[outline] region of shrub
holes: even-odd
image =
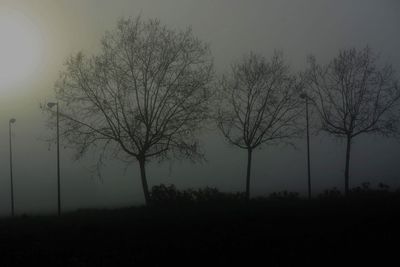
[[[298,199],[299,197],[299,193],[297,192],[291,192],[284,190],[285,191],[278,192],[274,192],[269,195],[269,198],[272,199]]]
[[[342,193],[341,192],[338,188],[334,187],[333,188],[325,190],[324,191],[324,192],[317,197],[321,198],[338,198],[342,197]]]
[[[173,185],[167,185],[161,184],[152,187],[151,194],[151,200],[153,204],[167,204],[202,203],[215,202],[240,201],[245,199],[245,193],[225,193],[221,192],[216,188],[208,187],[197,189],[193,189],[179,190]]]

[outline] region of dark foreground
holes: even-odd
[[[317,199],[310,201],[299,199],[272,199],[256,200],[246,203],[238,201],[223,202],[209,202],[194,204],[177,205],[171,204],[147,208],[141,207],[117,210],[92,210],[75,212],[57,217],[22,217],[0,220],[0,266],[101,266],[168,266],[207,266],[241,264],[245,266],[298,266],[308,264],[323,266],[346,266],[351,263],[356,266],[366,263],[378,266],[398,266],[400,250],[400,198],[398,194],[391,194],[386,196],[343,199]]]

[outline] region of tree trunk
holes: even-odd
[[[150,202],[150,196],[147,182],[145,166],[145,158],[139,158],[138,161],[139,161],[141,178],[142,184],[145,199],[145,203],[147,206]]]
[[[345,174],[345,196],[348,196],[349,190],[349,169],[350,161],[351,143],[351,136],[347,136],[346,156]]]
[[[250,198],[250,183],[251,167],[252,153],[252,149],[250,148],[248,148],[248,155],[247,168],[246,185],[246,200],[249,200]]]

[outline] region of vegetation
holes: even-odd
[[[354,138],[362,134],[377,134],[385,136],[395,136],[398,132],[400,97],[400,89],[391,65],[379,66],[377,57],[368,47],[362,50],[353,49],[343,50],[326,65],[318,64],[314,57],[310,57],[309,67],[300,78],[291,72],[281,53],[275,53],[268,62],[261,54],[251,53],[232,65],[230,71],[215,81],[212,58],[209,46],[195,37],[190,29],[183,31],[169,29],[157,20],[144,21],[141,17],[121,19],[114,30],[104,35],[99,53],[89,56],[79,53],[70,57],[56,85],[56,97],[62,109],[56,113],[60,115],[61,135],[66,142],[76,148],[78,159],[91,149],[98,153],[100,166],[106,156],[120,159],[128,163],[138,162],[145,203],[200,203],[211,200],[215,202],[236,199],[250,199],[252,151],[268,145],[292,143],[292,138],[301,136],[302,132],[299,122],[303,109],[302,97],[317,111],[319,122],[318,129],[346,140],[345,196],[359,191],[350,192],[350,160],[351,148]],[[177,158],[196,160],[204,157],[199,145],[199,132],[210,118],[214,118],[220,132],[231,145],[247,150],[246,193],[226,194],[212,188],[179,191],[173,186],[155,186],[150,193],[146,173],[146,165],[151,159],[166,160]],[[273,194],[271,198],[299,198],[297,193],[282,192]],[[336,187],[322,194],[332,197],[341,197],[341,192]],[[43,109],[49,112],[50,116],[57,115],[44,104]],[[54,118],[49,118],[50,126],[54,126]]]
[[[299,129],[297,122],[299,117],[300,103],[299,97],[300,91],[300,84],[296,77],[292,74],[283,60],[282,54],[276,53],[268,63],[264,57],[252,53],[242,59],[242,61],[232,65],[232,71],[221,79],[220,98],[217,119],[218,128],[227,141],[234,146],[247,150],[246,198],[250,199],[250,184],[252,153],[254,149],[260,148],[264,145],[269,145],[287,142],[292,138],[299,135]]]
[[[392,66],[379,66],[377,56],[368,48],[343,50],[327,64],[320,64],[311,56],[308,69],[299,77],[291,72],[281,53],[275,53],[269,61],[262,54],[250,53],[233,64],[230,71],[215,80],[210,46],[195,37],[190,28],[183,31],[170,29],[156,20],[144,20],[138,17],[120,20],[116,28],[104,35],[99,52],[93,55],[78,53],[67,60],[55,87],[56,101],[42,107],[49,114],[49,126],[57,128],[57,141],[60,123],[62,140],[76,149],[78,159],[92,149],[97,153],[99,167],[105,157],[117,158],[129,164],[138,162],[145,206],[111,210],[81,210],[57,216],[14,216],[12,168],[11,181],[12,217],[0,219],[0,266],[97,266],[198,266],[231,265],[254,266],[340,265],[361,265],[376,256],[379,267],[395,262],[391,255],[397,256],[400,235],[400,189],[394,190],[381,182],[375,188],[368,183],[350,188],[350,162],[352,145],[356,136],[370,134],[392,137],[398,134],[400,91]],[[317,197],[312,199],[309,171],[309,199],[304,198],[297,192],[282,191],[250,198],[252,156],[255,149],[277,144],[291,144],[294,138],[303,135],[299,122],[303,109],[302,98],[306,100],[308,138],[308,102],[318,115],[318,129],[346,141],[346,149],[344,194],[336,187],[326,190]],[[246,192],[221,192],[218,188],[179,189],[173,185],[160,184],[149,188],[145,167],[152,160],[188,159],[194,161],[204,157],[199,145],[199,133],[210,119],[215,120],[218,129],[228,143],[247,151]],[[60,212],[60,187],[58,183],[58,200]],[[11,119],[9,125],[11,158]],[[50,110],[57,104],[57,112]]]
[[[386,136],[392,136],[398,133],[400,90],[392,65],[379,66],[377,57],[368,47],[362,50],[351,49],[342,51],[327,65],[318,65],[314,57],[310,57],[310,66],[306,73],[305,81],[309,97],[318,113],[320,121],[320,129],[332,135],[346,140],[346,155],[344,176],[345,180],[345,194],[349,194],[350,166],[351,147],[356,136],[367,134],[372,134]]]
[[[153,205],[159,205],[184,204],[188,205],[195,204],[207,204],[212,203],[219,204],[229,202],[239,202],[245,199],[245,195],[242,193],[222,193],[216,188],[205,187],[204,189],[193,189],[179,190],[173,185],[166,185],[162,184],[157,186],[153,186],[151,193],[151,199]]]
[[[209,188],[194,190],[178,190],[172,186],[159,185],[153,188],[152,193],[153,197],[160,196],[160,201],[144,207],[110,210],[82,210],[57,217],[47,216],[33,217],[27,216],[4,219],[0,219],[1,252],[0,265],[5,266],[21,266],[44,262],[49,265],[58,266],[125,266],[134,264],[156,266],[169,264],[203,266],[209,264],[219,265],[236,264],[258,264],[262,262],[267,265],[278,266],[289,266],[323,262],[328,266],[336,266],[342,262],[370,263],[375,262],[387,266],[396,256],[397,246],[394,245],[400,237],[399,225],[400,221],[400,193],[383,187],[373,188],[364,185],[354,189],[354,197],[331,198],[331,194],[310,200],[298,198],[294,193],[277,193],[270,196],[244,201],[244,194],[224,194],[215,189]],[[184,205],[175,205],[182,201]]]
[[[139,17],[135,19],[120,20],[116,29],[106,34],[102,40],[101,52],[89,57],[80,52],[67,60],[65,69],[56,85],[56,97],[62,107],[60,122],[62,131],[61,136],[71,145],[77,149],[77,156],[81,157],[89,148],[97,148],[100,164],[104,156],[110,155],[129,163],[136,160],[139,164],[144,196],[147,204],[150,200],[145,164],[152,158],[165,159],[175,157],[195,159],[201,156],[196,133],[202,127],[202,123],[208,116],[208,102],[211,95],[210,83],[213,76],[211,54],[208,46],[196,38],[190,29],[183,31],[176,31],[169,29],[156,20],[144,21]],[[54,117],[54,112],[46,108]]]

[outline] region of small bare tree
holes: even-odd
[[[196,133],[201,127],[202,123],[207,117],[212,77],[212,59],[209,47],[194,36],[191,30],[179,31],[169,29],[156,20],[144,21],[139,17],[135,19],[121,19],[114,31],[106,33],[101,43],[101,51],[96,55],[89,57],[80,52],[66,61],[66,67],[56,85],[56,97],[62,109],[60,120],[62,135],[67,142],[78,149],[78,157],[82,156],[90,147],[99,147],[100,159],[106,154],[130,162],[139,161],[141,179],[146,203],[150,201],[145,164],[152,158],[164,159],[172,157],[193,158],[200,155]]]
[[[330,134],[346,140],[346,153],[344,177],[345,181],[345,195],[349,193],[349,178],[351,146],[354,138],[362,134],[379,134],[385,136],[389,136],[397,132],[396,125],[399,119],[399,112],[395,109],[400,103],[400,92],[392,66],[388,65],[381,67],[377,66],[377,58],[368,47],[361,50],[351,49],[342,51],[327,65],[318,65],[314,57],[310,57],[309,62],[310,66],[306,74],[306,83],[309,90],[308,94],[316,109],[320,119],[320,129]]]
[[[252,155],[253,150],[265,144],[275,144],[288,141],[299,133],[297,125],[297,120],[300,114],[299,109],[301,102],[299,95],[299,86],[300,84],[295,76],[291,74],[280,53],[276,53],[268,63],[264,57],[251,53],[250,55],[243,58],[242,61],[232,65],[231,72],[222,78],[220,91],[221,95],[217,118],[218,128],[229,143],[240,148],[247,150],[246,198],[250,199],[250,179]]]

